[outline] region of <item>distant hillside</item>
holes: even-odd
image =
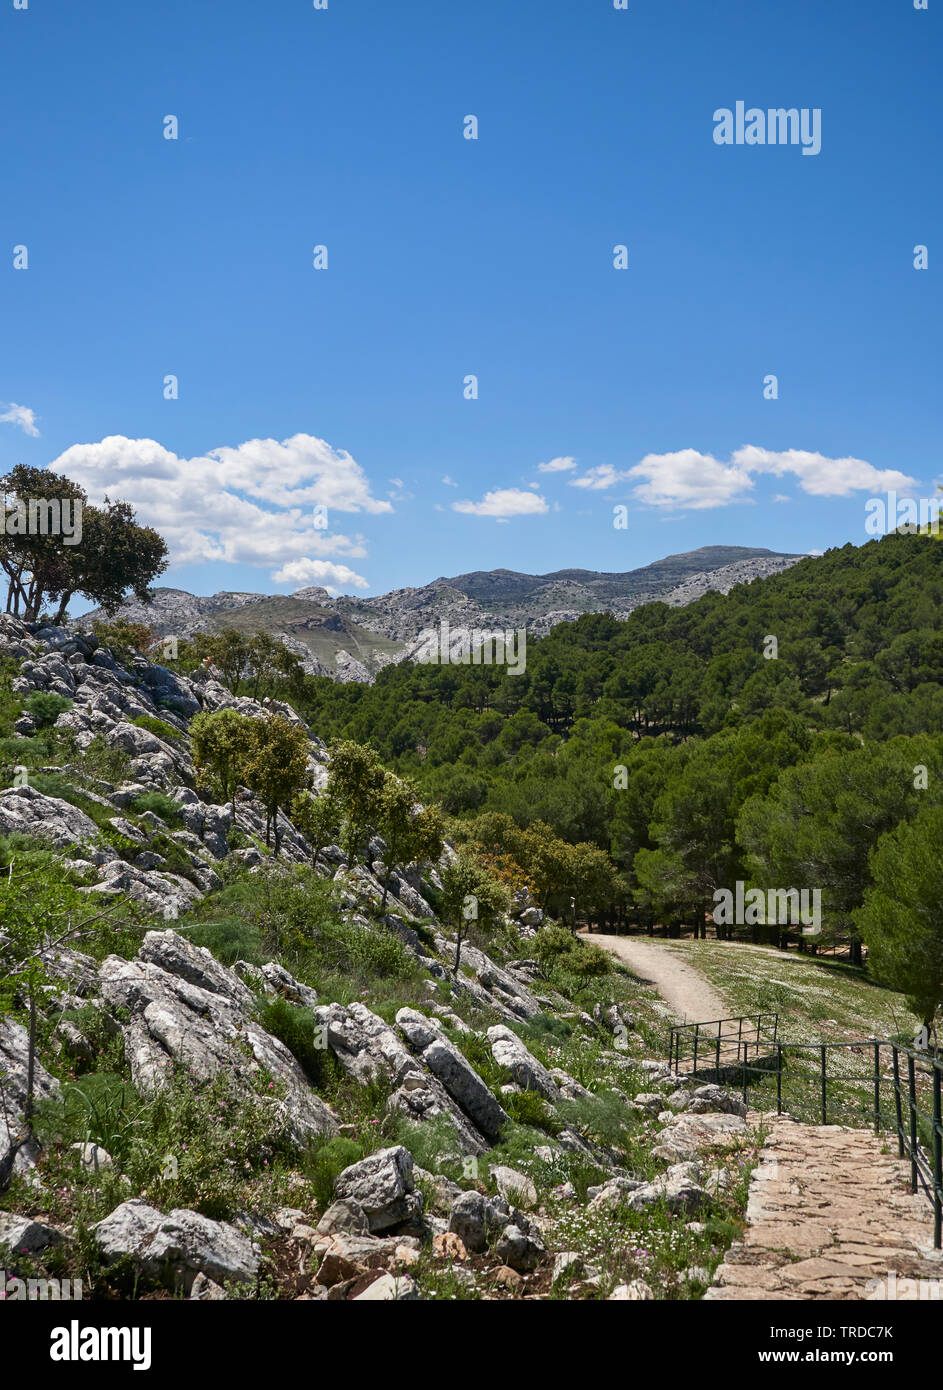
[[[573,568],[535,576],[503,569],[439,578],[419,588],[405,588],[367,599],[347,595],[332,599],[325,589],[312,585],[287,596],[222,591],[211,597],[198,597],[179,589],[157,588],[152,605],[129,601],[119,611],[119,617],[150,624],[162,637],[232,627],[248,632],[265,631],[277,637],[304,658],[307,671],[341,680],[371,681],[381,667],[409,656],[411,644],[423,630],[446,620],[454,628],[522,627],[537,637],[585,613],[607,612],[620,619],[642,604],[659,600],[674,606],[690,603],[711,589],[726,593],[735,585],[780,572],[802,557],[742,546],[709,546],[664,558],[640,569],[611,574]],[[86,616],[90,621],[103,616],[98,610]]]

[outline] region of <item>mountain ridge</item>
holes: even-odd
[[[170,587],[157,588],[149,605],[132,598],[118,609],[116,617],[148,624],[159,636],[184,638],[226,627],[271,633],[301,657],[308,672],[341,680],[371,681],[382,666],[411,657],[420,634],[446,620],[451,627],[524,629],[532,636],[543,636],[561,622],[573,621],[583,613],[608,611],[620,619],[647,602],[660,601],[673,605],[687,604],[712,589],[725,593],[734,586],[787,569],[804,557],[762,548],[735,546],[709,546],[668,556],[637,569],[613,573],[572,568],[534,575],[502,568],[437,578],[423,586],[407,586],[367,598],[350,595],[330,596],[322,586],[306,586],[287,595],[222,590],[209,597]],[[100,609],[85,615],[87,622],[106,617]]]

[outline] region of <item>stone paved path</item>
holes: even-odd
[[[833,1300],[918,1298],[921,1290],[909,1280],[943,1281],[943,1256],[932,1248],[932,1208],[923,1195],[910,1195],[908,1163],[898,1159],[894,1137],[876,1138],[872,1132],[833,1126],[805,1125],[773,1115],[764,1119],[770,1132],[751,1183],[745,1237],[729,1250],[704,1298],[711,1300]],[[943,1300],[943,1283],[922,1295]]]

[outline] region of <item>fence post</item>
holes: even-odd
[[[719,1084],[720,1078],[720,1064],[721,1042],[721,1030],[722,1024],[719,1023],[716,1041],[715,1060],[715,1069],[717,1074],[715,1079]]]
[[[893,1068],[897,1132],[899,1157],[903,1158],[905,1150],[904,1146],[900,1072],[899,1061],[899,1051],[896,1044],[892,1044]]]
[[[783,1058],[783,1051],[782,1044],[778,1042],[777,1047],[778,1051],[777,1080],[777,1113],[782,1115],[782,1080]]]
[[[697,1058],[698,1048],[699,1024],[696,1023],[693,1044],[692,1076],[696,1076],[697,1072]]]
[[[911,1169],[911,1188],[913,1193],[917,1193],[918,1181],[917,1152],[917,1119],[915,1073],[915,1063],[913,1055],[908,1053],[908,1094]]]
[[[943,1064],[935,1056],[932,1060],[933,1074],[933,1162],[934,1246],[939,1250],[943,1242],[943,1107],[941,1107],[941,1081],[943,1081]]]
[[[821,1122],[823,1126],[827,1124],[827,1087],[826,1074],[827,1060],[826,1047],[823,1043],[820,1048],[821,1068]]]
[[[880,1107],[880,1042],[875,1040],[874,1045],[874,1127],[876,1135],[880,1133],[880,1122],[881,1118]]]

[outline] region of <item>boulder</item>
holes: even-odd
[[[355,1296],[353,1301],[414,1301],[420,1298],[418,1286],[409,1274],[395,1275],[388,1273],[382,1275],[363,1291]]]
[[[0,1249],[5,1247],[13,1254],[29,1254],[43,1251],[63,1242],[64,1237],[60,1231],[39,1221],[29,1217],[0,1212]]]
[[[181,1283],[185,1291],[189,1293],[197,1275],[201,1273],[219,1283],[227,1281],[244,1283],[255,1280],[261,1257],[249,1237],[232,1225],[215,1221],[190,1210],[174,1209],[165,1216],[142,1200],[132,1199],[122,1204],[91,1229],[104,1263],[109,1264],[127,1256],[147,1277]]]
[[[95,822],[84,812],[64,800],[44,794],[29,785],[17,788],[8,788],[0,792],[0,834],[7,835],[17,833],[40,837],[51,842],[55,848],[62,850],[88,842],[97,842],[99,833]]]
[[[531,1272],[546,1256],[546,1248],[540,1240],[520,1229],[517,1225],[509,1224],[499,1238],[495,1248],[495,1254],[504,1264],[521,1273]]]
[[[365,1215],[371,1232],[386,1230],[421,1215],[423,1204],[422,1194],[414,1190],[412,1154],[402,1145],[381,1150],[343,1170],[335,1181],[335,1192],[337,1200],[350,1200],[357,1203]]]
[[[317,1233],[324,1235],[331,1235],[341,1232],[363,1235],[369,1234],[369,1222],[365,1212],[358,1202],[352,1199],[337,1200],[327,1209],[317,1225]]]
[[[523,1090],[536,1090],[553,1104],[561,1099],[561,1092],[547,1069],[533,1056],[519,1037],[504,1025],[495,1025],[486,1030],[495,1062],[511,1071],[514,1080]]]
[[[499,1165],[491,1168],[491,1176],[494,1180],[500,1194],[509,1202],[526,1209],[531,1209],[537,1206],[538,1196],[534,1183],[528,1176],[510,1167]]]
[[[725,1113],[745,1118],[747,1111],[747,1106],[741,1098],[719,1086],[708,1084],[697,1088],[693,1093],[686,1107],[687,1112],[694,1114],[702,1114],[712,1112]]]
[[[618,1285],[609,1296],[609,1301],[647,1301],[654,1300],[655,1296],[654,1292],[644,1280],[637,1279],[627,1283]]]
[[[510,1216],[506,1202],[500,1205],[475,1190],[465,1191],[453,1204],[449,1216],[448,1230],[457,1235],[469,1252],[480,1253],[485,1249],[490,1240],[509,1224]]]

